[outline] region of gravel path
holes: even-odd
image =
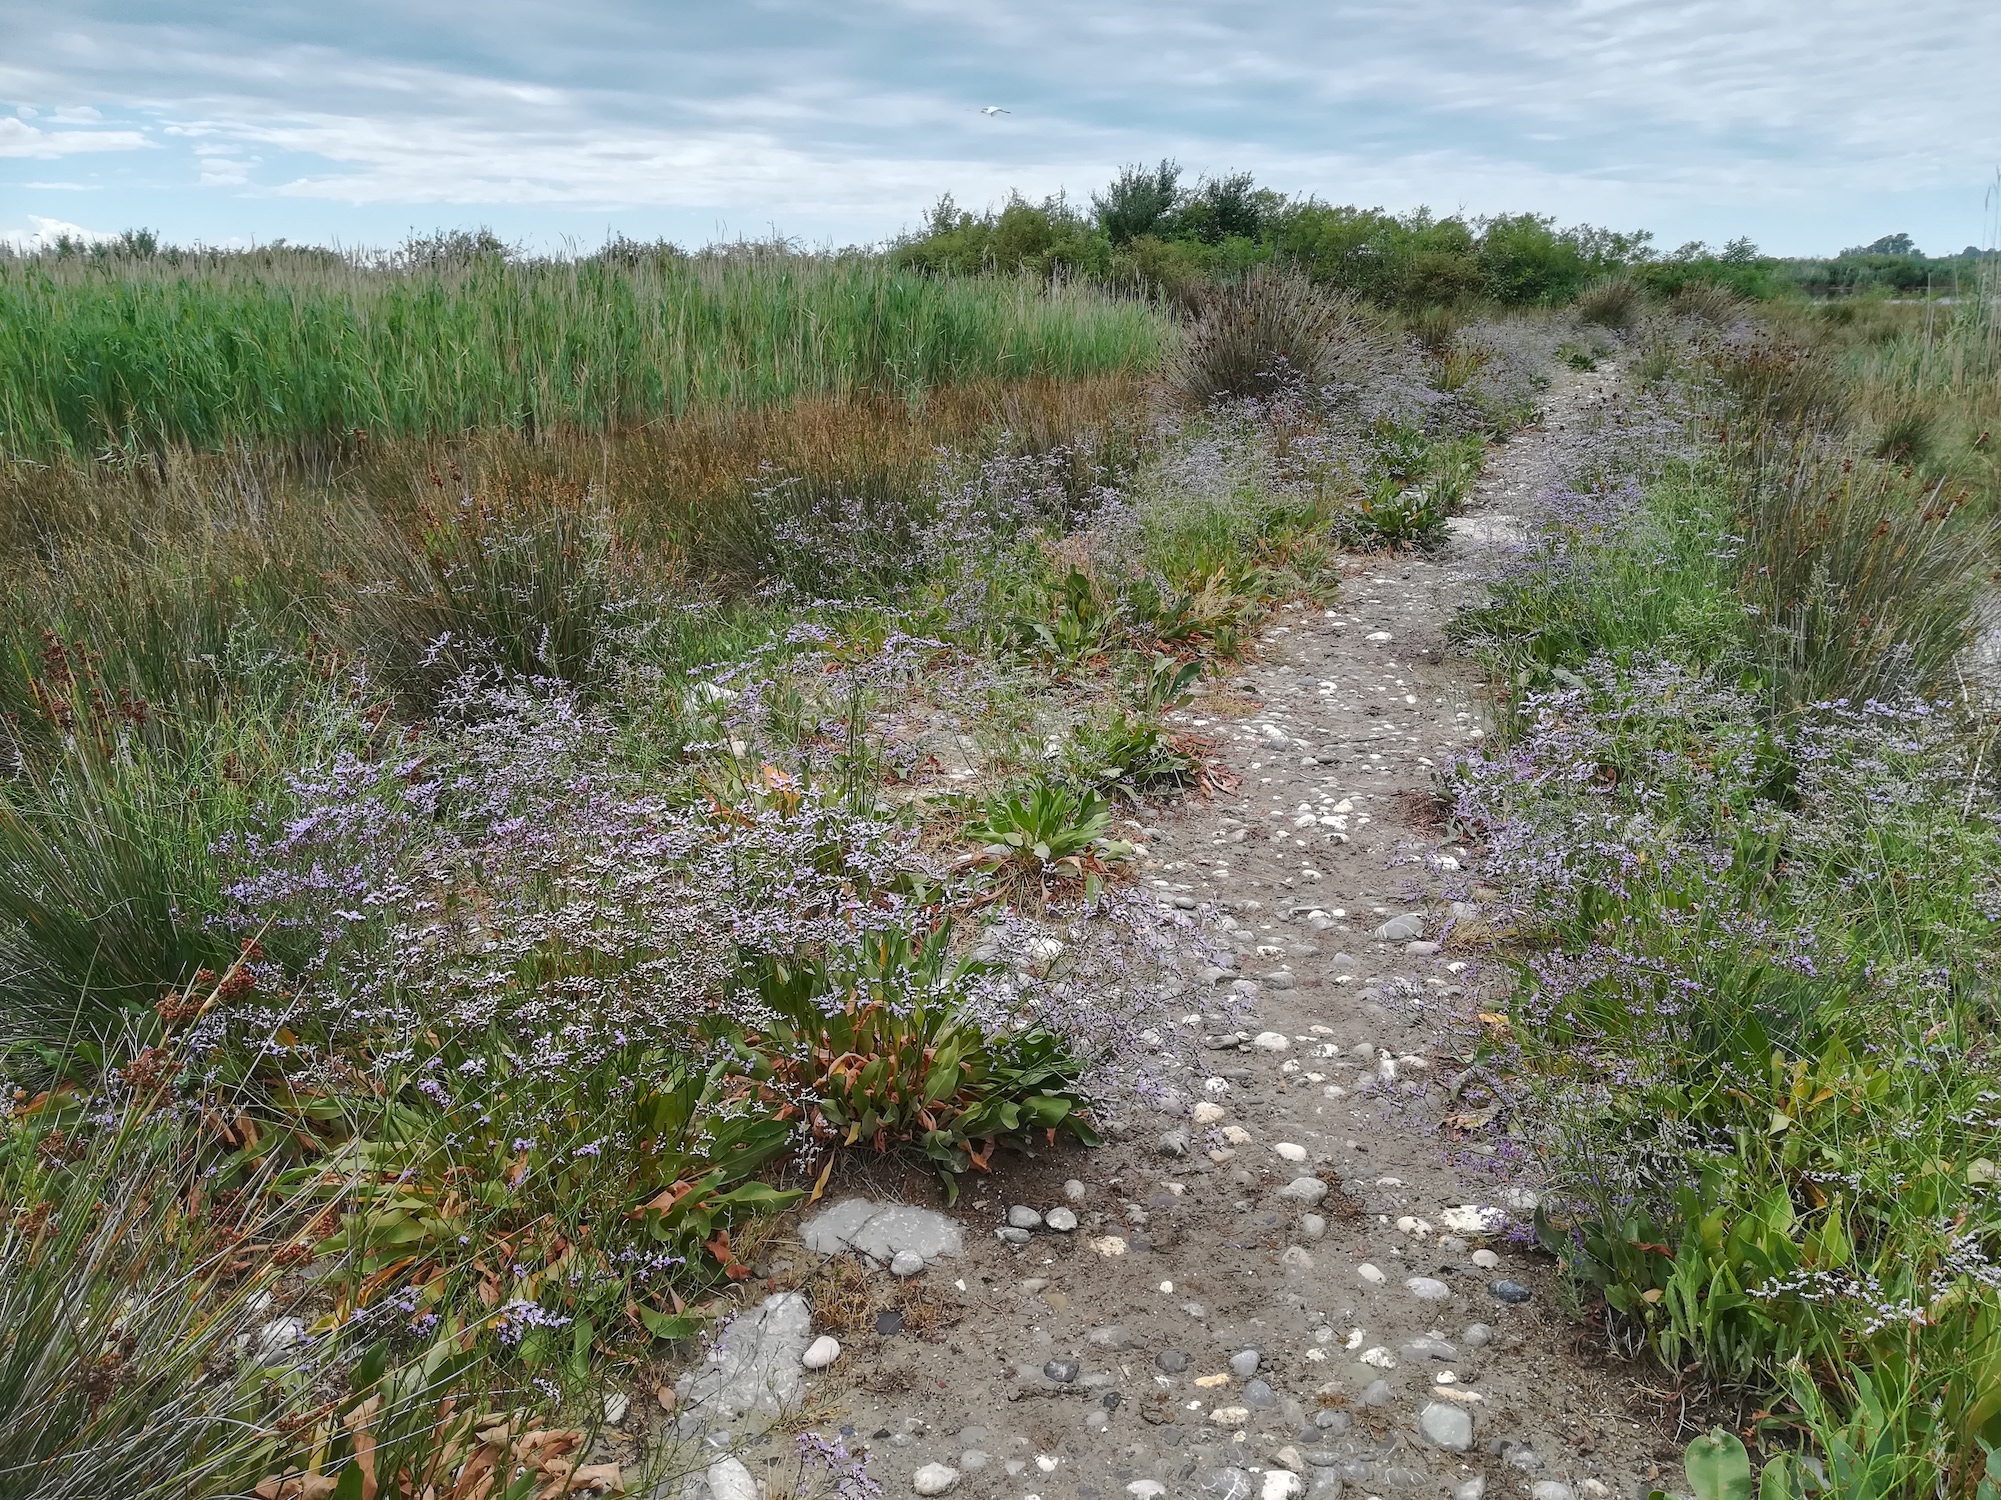
[[[807,1382],[807,1420],[867,1452],[884,1493],[1287,1500],[1294,1495],[1639,1496],[1671,1463],[1650,1409],[1627,1401],[1636,1372],[1602,1366],[1561,1306],[1547,1261],[1512,1238],[1533,1203],[1498,1170],[1506,1151],[1487,1135],[1478,1088],[1450,1094],[1481,1010],[1506,1003],[1484,988],[1476,941],[1484,899],[1475,853],[1425,816],[1434,768],[1481,735],[1484,708],[1474,667],[1446,650],[1442,630],[1515,527],[1510,513],[1547,483],[1564,428],[1583,422],[1609,386],[1604,375],[1572,378],[1552,394],[1548,424],[1497,449],[1449,548],[1431,557],[1361,558],[1332,611],[1286,611],[1254,664],[1182,715],[1239,783],[1235,796],[1187,804],[1153,831],[1143,878],[1166,901],[1214,910],[1236,967],[1212,974],[1219,996],[1235,989],[1247,1005],[1185,1004],[1205,1046],[1178,1105],[1103,1148],[1009,1167],[972,1185],[954,1212],[964,1244],[903,1282],[875,1273],[898,1297]]]

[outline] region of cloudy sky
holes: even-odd
[[[2001,4],[1990,0],[1439,0],[485,0],[477,5],[441,0],[0,0],[0,234],[153,227],[173,241],[395,243],[413,228],[484,225],[539,247],[597,244],[611,230],[690,243],[777,231],[815,243],[871,242],[911,226],[942,191],[975,206],[1020,191],[1087,194],[1123,162],[1174,156],[1193,173],[1249,169],[1266,185],[1340,201],[1478,213],[1525,208],[1623,228],[1650,226],[1665,245],[1746,235],[1775,252],[1829,251],[1901,229],[1935,253],[1984,239],[1983,195],[2001,161]]]

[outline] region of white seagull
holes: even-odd
[[[986,106],[979,111],[984,115],[990,117],[996,116],[1003,113],[1011,113],[1011,111],[1003,107],[997,106]]]

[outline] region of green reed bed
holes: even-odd
[[[904,395],[981,377],[1076,377],[1152,366],[1169,336],[1168,324],[1145,304],[1007,278],[932,278],[867,258],[782,257],[519,263],[488,256],[457,265],[402,271],[323,261],[0,261],[0,445],[16,459],[264,441],[311,444],[342,436],[439,434],[482,428],[602,430],[696,410],[752,406],[874,389]]]

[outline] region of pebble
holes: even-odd
[[[1275,1468],[1267,1470],[1263,1476],[1259,1500],[1293,1500],[1303,1492],[1304,1485],[1299,1475],[1284,1469]]]
[[[1458,1484],[1452,1489],[1452,1500],[1484,1500],[1486,1489],[1486,1480],[1484,1476],[1476,1476]]]
[[[726,1456],[710,1463],[705,1476],[709,1500],[758,1500],[758,1483],[738,1458]]]
[[[1169,1375],[1184,1373],[1191,1365],[1191,1356],[1179,1350],[1165,1350],[1156,1354],[1154,1361],[1159,1370]]]
[[[1228,1364],[1231,1373],[1241,1379],[1247,1379],[1257,1373],[1260,1366],[1261,1358],[1259,1351],[1254,1349],[1247,1349],[1238,1352],[1230,1357]]]
[[[907,1278],[921,1273],[925,1268],[925,1261],[923,1256],[912,1250],[899,1251],[892,1259],[889,1268],[892,1275],[901,1278]]]
[[[1079,1220],[1075,1212],[1068,1207],[1058,1207],[1050,1210],[1044,1221],[1047,1228],[1058,1233],[1071,1233],[1078,1227]]]
[[[1179,1158],[1188,1156],[1190,1148],[1190,1139],[1186,1129],[1176,1128],[1164,1132],[1158,1137],[1157,1148],[1162,1155]]]
[[[829,1335],[821,1335],[813,1341],[802,1356],[802,1365],[808,1370],[820,1370],[832,1365],[840,1356],[842,1349],[838,1340]]]
[[[1423,931],[1423,917],[1417,914],[1404,914],[1385,921],[1373,930],[1372,936],[1380,941],[1401,942],[1420,938]]]
[[[1134,1480],[1125,1486],[1125,1492],[1139,1500],[1157,1500],[1166,1493],[1166,1486],[1160,1481],[1148,1479]]]
[[[1357,1398],[1357,1404],[1370,1408],[1378,1408],[1390,1405],[1394,1399],[1394,1394],[1387,1381],[1379,1379],[1370,1383]]]
[[[1191,1116],[1195,1123],[1202,1125],[1215,1125],[1226,1117],[1227,1111],[1224,1106],[1208,1101],[1203,1101],[1193,1106]]]
[[[1252,1045],[1260,1050],[1276,1053],[1285,1052],[1291,1048],[1291,1040],[1285,1034],[1273,1031],[1258,1033],[1252,1040]]]
[[[1464,1408],[1440,1402],[1426,1404],[1420,1414],[1419,1425],[1424,1437],[1435,1446],[1450,1452],[1466,1452],[1472,1447],[1474,1434],[1472,1417]]]
[[[1532,1291],[1524,1285],[1511,1280],[1502,1279],[1492,1282],[1488,1289],[1497,1300],[1509,1305],[1519,1305],[1528,1303],[1533,1297]]]
[[[616,1427],[625,1419],[630,1407],[630,1398],[623,1393],[615,1392],[606,1395],[603,1399],[602,1407],[604,1420],[608,1426]]]
[[[1494,1251],[1483,1248],[1474,1251],[1470,1258],[1473,1264],[1478,1268],[1488,1270],[1496,1269],[1500,1264],[1500,1257]]]
[[[1294,1179],[1278,1192],[1279,1199],[1316,1205],[1324,1198],[1328,1190],[1325,1182],[1313,1177],[1302,1176]]]
[[[1006,1220],[1009,1227],[1026,1230],[1033,1230],[1043,1225],[1043,1216],[1031,1207],[1018,1204],[1010,1207],[1007,1212]]]
[[[1011,1227],[1004,1227],[996,1230],[997,1237],[1007,1244],[1018,1246],[1025,1246],[1031,1242],[1032,1236],[1028,1230]]]
[[[1567,1483],[1555,1480],[1538,1480],[1530,1486],[1530,1500],[1575,1500],[1575,1493],[1572,1487]]]
[[[1364,1262],[1358,1265],[1356,1269],[1358,1277],[1372,1285],[1382,1285],[1386,1283],[1387,1277],[1383,1271],[1371,1263]]]
[[[1309,1241],[1317,1241],[1325,1235],[1327,1227],[1326,1221],[1322,1216],[1310,1213],[1302,1216],[1300,1222],[1300,1230],[1302,1237]]]
[[[1079,1361],[1068,1358],[1054,1358],[1045,1363],[1043,1367],[1043,1374],[1049,1379],[1058,1383],[1066,1384],[1074,1382],[1077,1378],[1081,1368]]]
[[[1476,1323],[1464,1329],[1460,1340],[1469,1347],[1477,1349],[1487,1346],[1494,1337],[1494,1330],[1486,1324]]]
[[[1277,1406],[1277,1396],[1270,1385],[1262,1379],[1252,1378],[1244,1386],[1243,1401],[1250,1407],[1263,1410]]]
[[[1448,1300],[1452,1294],[1450,1285],[1434,1278],[1420,1276],[1407,1279],[1404,1284],[1405,1288],[1422,1301],[1439,1301]]]
[[[1303,1270],[1310,1270],[1314,1266],[1311,1254],[1298,1244],[1287,1247],[1281,1254],[1281,1263],[1288,1268]]]
[[[913,1475],[912,1485],[916,1494],[926,1496],[942,1495],[950,1491],[958,1481],[960,1474],[958,1470],[942,1463],[931,1463],[918,1468]]]
[[[1211,1500],[1250,1500],[1253,1490],[1251,1477],[1245,1470],[1234,1467],[1223,1467],[1203,1473],[1197,1476],[1196,1485],[1199,1493]]]
[[[1308,1153],[1304,1147],[1292,1142],[1279,1142],[1274,1144],[1273,1150],[1281,1159],[1296,1165],[1307,1161]]]
[[[968,1449],[961,1455],[958,1466],[962,1472],[976,1472],[984,1469],[991,1460],[989,1454],[979,1449]]]
[[[1405,1357],[1413,1359],[1425,1359],[1450,1360],[1457,1358],[1458,1352],[1454,1345],[1444,1341],[1426,1336],[1412,1339],[1401,1346],[1401,1351]]]
[[[1072,1203],[1083,1202],[1087,1194],[1086,1185],[1080,1180],[1074,1178],[1065,1181],[1062,1190],[1065,1199]]]
[[[1406,954],[1413,956],[1434,956],[1441,951],[1441,945],[1435,941],[1422,940],[1409,942],[1405,947]]]

